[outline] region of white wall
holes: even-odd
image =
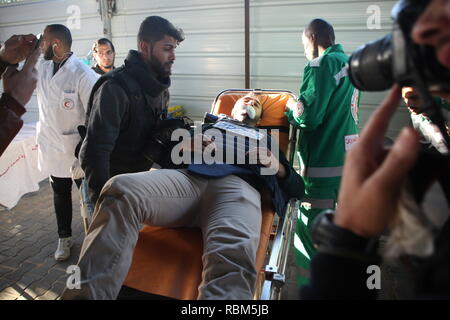
[[[210,105],[217,93],[226,88],[244,88],[244,0],[239,0],[117,0],[117,13],[112,19],[113,42],[117,50],[116,67],[122,63],[129,49],[135,49],[137,31],[142,20],[149,15],[161,15],[184,30],[186,39],[177,50],[177,59],[173,68],[171,93],[172,105],[178,104],[183,105],[192,117],[197,118],[210,109]],[[251,44],[251,88],[264,88],[287,89],[298,93],[303,68],[306,63],[301,42],[301,31],[311,19],[319,17],[327,20],[334,26],[338,42],[342,44],[348,54],[364,43],[378,38],[390,32],[391,26],[390,11],[395,1],[382,1],[330,0],[326,1],[298,0],[293,1],[273,0],[252,0],[250,4]],[[81,10],[81,29],[72,29],[74,40],[73,51],[79,56],[84,56],[90,48],[93,41],[102,36],[102,24],[98,11],[98,3],[94,0],[51,0],[0,6],[0,40],[5,40],[14,33],[40,33],[46,25],[52,23],[66,23],[70,15],[67,10],[70,5],[77,5]],[[361,115],[362,125],[380,102],[385,93],[363,93]],[[375,4],[381,9],[381,29],[371,30],[367,28],[368,13],[366,8]],[[408,112],[402,107],[395,116],[388,135],[394,137],[401,126],[409,123]],[[35,98],[28,105],[29,111],[25,117],[26,122],[37,119]]]
[[[184,106],[194,118],[201,117],[205,111],[209,111],[212,101],[217,93],[227,88],[244,88],[244,2],[240,0],[196,0],[192,1],[176,0],[167,1],[163,0],[144,1],[132,0],[118,0],[118,14],[112,20],[113,39],[115,43],[120,43],[118,51],[118,60],[122,60],[125,56],[128,49],[136,47],[136,36],[139,25],[148,15],[159,15],[165,17],[175,25],[182,28],[187,38],[177,49],[177,59],[174,65],[173,70],[171,93],[171,105],[179,104]]]

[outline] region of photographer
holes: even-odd
[[[261,225],[261,192],[267,189],[270,193],[276,211],[282,214],[289,198],[302,198],[304,191],[303,181],[280,151],[277,158],[274,148],[259,147],[247,149],[248,158],[256,160],[253,164],[226,163],[220,162],[209,164],[204,163],[190,164],[187,169],[163,169],[131,174],[123,174],[112,178],[105,184],[95,210],[94,219],[84,242],[78,264],[81,271],[81,290],[65,290],[61,299],[115,299],[127,274],[142,223],[153,226],[176,227],[200,227],[203,237],[203,270],[198,299],[252,299],[257,275],[255,265]],[[237,101],[233,110],[233,118],[242,120],[250,125],[261,113],[262,105],[256,97],[244,97]],[[180,144],[183,152],[201,152],[212,147],[217,151],[222,146],[229,150],[233,149],[242,151],[240,143],[234,144],[234,138],[220,145],[217,138],[214,143],[209,139],[206,143],[191,147],[192,139],[186,139]],[[274,168],[271,174],[263,175],[263,169]]]
[[[37,77],[35,66],[41,50],[38,48],[32,52],[37,38],[31,34],[28,35],[14,35],[5,42],[4,46],[0,48],[0,77],[3,77],[4,92],[0,99],[0,156],[20,130],[23,124],[21,117],[26,111],[24,107],[30,99],[33,92],[36,87]],[[18,63],[28,57],[22,70],[17,72],[16,66]]]
[[[334,217],[322,215],[316,229],[319,243],[319,254],[312,260],[312,280],[310,285],[302,288],[300,294],[302,299],[372,299],[376,298],[377,290],[369,290],[366,284],[369,275],[366,271],[368,266],[379,264],[380,258],[370,245],[370,240],[380,235],[392,220],[396,211],[402,187],[408,174],[415,164],[419,152],[418,134],[411,128],[404,128],[392,148],[388,152],[382,148],[382,142],[390,120],[401,97],[400,88],[396,85],[386,100],[372,116],[363,131],[358,143],[347,155],[339,198],[339,207]],[[432,0],[424,9],[412,28],[411,37],[416,44],[432,46],[441,65],[450,70],[450,1]],[[449,229],[443,229],[435,243],[435,253],[423,261],[422,268],[416,279],[416,296],[424,298],[450,298],[450,283],[449,278],[450,262]],[[441,97],[449,94],[441,92]]]

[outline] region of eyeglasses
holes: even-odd
[[[102,56],[110,56],[114,55],[114,52],[112,51],[109,51],[105,52],[95,52],[97,55]]]

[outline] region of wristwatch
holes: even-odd
[[[313,243],[318,250],[320,252],[343,256],[353,258],[360,260],[369,261],[378,260],[379,258],[377,253],[378,249],[378,238],[366,238],[358,235],[347,229],[337,226],[333,221],[335,213],[333,210],[325,210],[317,216],[313,223],[311,231]]]

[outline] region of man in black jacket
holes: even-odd
[[[80,151],[81,165],[85,173],[92,202],[95,204],[103,186],[109,178],[118,174],[138,172],[149,170],[153,163],[143,156],[143,150],[150,139],[158,119],[164,114],[168,103],[168,89],[170,85],[171,68],[175,60],[175,50],[178,44],[184,40],[183,34],[164,18],[156,16],[150,16],[143,21],[140,27],[138,35],[138,51],[130,50],[123,66],[116,69],[100,79],[92,90],[90,105],[88,109],[87,134]]]

